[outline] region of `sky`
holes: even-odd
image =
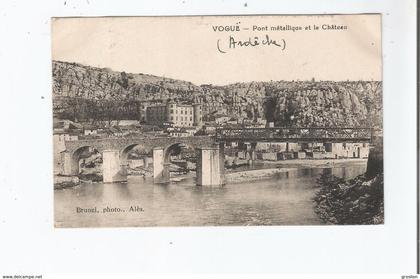
[[[381,27],[381,15],[325,15],[323,16],[224,16],[162,17],[109,17],[87,18],[55,18],[52,22],[52,60],[72,62],[130,73],[142,73],[190,81],[197,85],[204,84],[222,85],[239,82],[282,80],[308,80],[314,78],[318,80],[382,80]],[[239,41],[247,42],[250,37],[253,44],[257,41],[257,46],[238,46]],[[324,29],[327,25],[346,26],[345,30]],[[270,30],[280,25],[284,29],[299,28],[303,30]],[[314,31],[315,26],[320,28]]]

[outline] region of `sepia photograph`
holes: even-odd
[[[269,1],[134,0],[120,1],[68,0],[58,1],[0,0],[0,70],[2,131],[0,169],[0,278],[146,278],[150,277],[193,278],[323,278],[418,278],[420,268],[419,107],[418,3],[414,0],[350,1],[331,0]]]
[[[383,130],[381,14],[362,14],[358,15],[311,15],[124,17],[58,17],[52,19],[52,93],[53,123],[54,223],[57,228],[111,227],[336,225],[384,225]]]

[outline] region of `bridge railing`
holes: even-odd
[[[220,141],[227,140],[302,140],[317,140],[360,141],[372,141],[373,129],[371,128],[296,128],[273,127],[271,128],[220,128],[216,129],[216,139]]]

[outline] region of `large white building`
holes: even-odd
[[[202,126],[202,105],[199,103],[195,103],[191,105],[185,104],[178,104],[175,102],[171,101],[164,104],[151,106],[147,107],[146,112],[146,123],[156,125],[161,125],[166,122],[167,123],[172,123],[173,126],[178,127],[191,127],[195,126],[198,127]]]

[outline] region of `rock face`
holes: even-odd
[[[352,225],[369,224],[384,224],[384,201],[383,178],[383,173],[379,173],[372,177],[361,175],[353,179],[347,180],[329,175],[321,175],[317,182],[320,187],[314,199],[315,205],[315,211],[322,220],[327,224],[348,224]]]
[[[124,72],[118,72],[103,68],[98,68],[72,63],[53,61],[52,70],[53,68],[53,95],[56,97],[73,97],[100,100],[106,99],[119,100],[134,99],[138,100],[155,99],[164,99],[172,96],[185,97],[189,98],[192,92],[199,91],[201,88],[188,82],[150,75],[140,74],[128,74]]]
[[[382,83],[378,81],[345,81],[341,82],[323,81],[281,81],[238,83],[222,86],[217,86],[209,84],[197,86],[189,82],[143,74],[134,74],[113,71],[109,69],[96,68],[73,63],[53,61],[53,84],[54,112],[56,116],[73,120],[92,119],[103,119],[112,114],[113,118],[128,119],[139,119],[140,108],[141,102],[153,102],[158,103],[170,99],[181,102],[188,102],[199,101],[203,103],[204,119],[215,113],[224,113],[234,117],[243,117],[251,119],[262,117],[275,122],[279,126],[371,126],[382,129]]]
[[[380,82],[294,82],[279,82],[271,89],[269,94],[276,106],[272,115],[274,121],[293,126],[345,126],[354,127],[367,126],[382,127],[382,99],[381,97],[382,91]]]

